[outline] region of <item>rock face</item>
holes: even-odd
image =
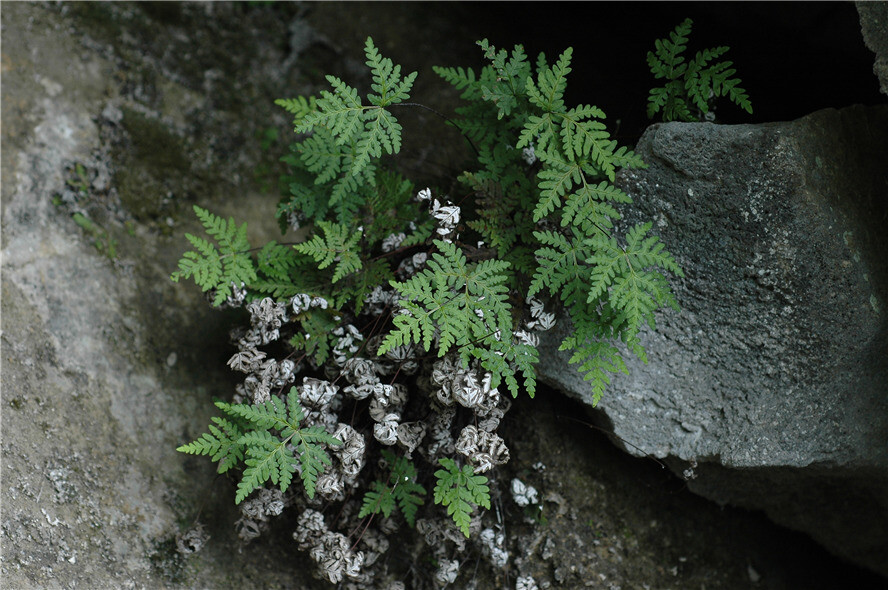
[[[790,123],[729,126],[671,123],[652,126],[636,148],[650,168],[625,174],[617,181],[636,202],[638,219],[651,219],[687,274],[674,284],[682,312],[661,314],[656,333],[645,336],[650,363],[630,362],[630,375],[619,375],[598,408],[630,453],[667,458],[676,472],[694,468],[689,488],[715,501],[764,510],[775,521],[807,533],[838,554],[888,575],[888,238],[888,106],[821,111]],[[579,377],[566,371],[552,341],[544,351],[543,371],[551,382],[582,399],[587,389]]]
[[[70,6],[51,7],[25,3],[3,6],[3,76],[2,371],[3,473],[0,577],[5,588],[65,588],[252,587],[261,579],[271,587],[309,587],[312,578],[282,545],[246,546],[243,562],[233,563],[224,542],[237,542],[230,523],[237,515],[228,493],[219,494],[212,467],[184,459],[174,448],[207,423],[210,395],[224,395],[231,386],[223,372],[207,368],[224,361],[226,331],[219,318],[208,315],[200,294],[177,288],[167,279],[181,245],[166,234],[187,187],[170,179],[176,171],[193,166],[191,175],[211,179],[202,189],[218,196],[233,192],[225,180],[241,169],[218,167],[224,153],[204,147],[186,150],[176,123],[199,125],[219,141],[219,120],[234,115],[220,109],[208,117],[198,116],[201,99],[144,54],[122,52],[83,34],[76,16],[63,14]],[[208,534],[216,540],[187,562],[177,551],[176,538],[198,519],[209,525]],[[133,193],[125,194],[113,142],[148,141],[142,154],[128,161],[128,171],[142,175]],[[137,8],[80,5],[72,9],[91,11],[110,27],[115,42],[115,21],[146,22]],[[174,169],[152,166],[151,155],[165,150],[161,157],[181,156]],[[83,216],[80,228],[71,217],[74,211]],[[137,214],[126,201],[142,203]],[[143,132],[134,138],[135,121]]]
[[[881,93],[888,95],[888,3],[882,2],[855,2],[859,14],[862,34],[867,47],[876,54],[873,70],[880,82]]]

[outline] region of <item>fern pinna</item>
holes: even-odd
[[[448,513],[466,537],[470,536],[469,527],[472,513],[477,505],[490,510],[490,497],[487,477],[480,475],[476,475],[471,464],[466,464],[461,467],[451,459],[443,458],[439,461],[442,468],[435,473],[437,481],[434,491],[434,499],[436,504],[440,504],[447,508]]]

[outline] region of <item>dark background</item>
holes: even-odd
[[[753,105],[752,116],[722,97],[715,106],[719,123],[754,123],[792,120],[823,108],[884,103],[888,98],[879,93],[878,81],[872,69],[875,58],[863,42],[857,10],[852,2],[521,2],[460,3],[477,30],[490,31],[488,39],[499,48],[510,48],[519,41],[531,59],[544,50],[552,63],[566,46],[574,47],[566,104],[591,103],[605,110],[611,131],[621,136],[621,142],[634,142],[649,122],[646,116],[646,98],[655,81],[646,64],[646,53],[652,50],[655,39],[664,37],[688,16],[694,21],[685,59],[702,49],[724,45],[732,48],[722,59],[732,60]]]

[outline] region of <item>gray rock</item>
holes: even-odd
[[[265,586],[283,588],[313,588],[309,567],[278,538],[239,547],[232,524],[238,516],[228,489],[209,463],[189,459],[174,449],[204,430],[212,413],[211,396],[228,394],[231,384],[222,368],[226,332],[219,314],[211,314],[199,292],[172,284],[168,277],[183,243],[163,236],[155,226],[130,224],[131,234],[115,216],[126,216],[114,202],[102,128],[108,119],[120,122],[119,112],[106,108],[106,91],[117,93],[112,59],[84,48],[56,7],[21,2],[2,7],[4,44],[2,250],[2,464],[3,468],[0,579],[4,588],[212,588]],[[101,226],[120,243],[116,257],[97,252],[91,237],[70,219],[73,209],[94,214],[105,208]],[[176,537],[198,522],[208,523],[212,542],[186,560],[177,548]],[[74,162],[83,164],[94,177],[73,191],[68,184]],[[273,197],[257,208],[266,217],[274,210]],[[237,547],[244,551],[239,560],[230,559]]]
[[[888,95],[888,2],[865,2],[859,1],[855,2],[859,15],[863,37],[866,45],[876,56],[873,71],[880,81],[880,88],[882,93]]]
[[[660,313],[657,332],[644,335],[650,363],[629,361],[630,374],[617,376],[598,408],[628,452],[667,458],[678,474],[691,466],[689,488],[715,501],[765,510],[774,521],[805,532],[839,555],[888,575],[888,257],[888,200],[888,106],[823,110],[790,123],[729,126],[671,123],[649,127],[636,149],[650,168],[622,174],[617,183],[636,200],[631,220],[650,219],[687,274],[674,284],[681,311]],[[547,380],[580,399],[589,399],[588,388],[578,374],[567,371],[554,339],[543,344],[541,371]]]

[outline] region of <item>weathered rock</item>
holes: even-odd
[[[676,473],[695,465],[691,489],[715,501],[764,510],[777,522],[808,533],[836,553],[888,575],[888,248],[888,165],[888,106],[821,111],[790,123],[730,126],[670,123],[652,126],[636,148],[650,168],[622,174],[617,183],[636,200],[632,217],[651,220],[684,269],[687,278],[673,282],[682,311],[659,314],[657,331],[643,337],[651,362],[629,361],[630,375],[619,375],[598,408],[629,453],[668,458]],[[588,399],[587,388],[578,375],[563,370],[564,359],[549,340],[543,354],[542,372],[548,380],[577,397]]]
[[[881,93],[888,95],[888,2],[855,2],[859,15],[862,33],[866,46],[876,54],[873,70],[880,82]]]
[[[233,129],[224,124],[231,111],[197,112],[190,107],[185,86],[157,68],[150,56],[134,50],[125,57],[84,33],[67,9],[93,11],[90,32],[102,31],[123,45],[135,42],[121,32],[123,21],[152,30],[151,21],[134,6],[16,4],[3,5],[2,350],[2,507],[0,585],[9,589],[62,588],[256,587],[312,587],[311,569],[286,547],[287,532],[241,548],[231,524],[238,515],[227,489],[209,464],[177,453],[175,448],[203,429],[212,413],[211,396],[230,392],[228,375],[213,368],[226,360],[227,329],[222,315],[210,312],[199,292],[175,286],[168,279],[183,244],[166,236],[187,194],[182,182],[166,186],[172,194],[145,195],[146,215],[128,210],[115,175],[119,170],[111,140],[132,141],[132,135],[122,127],[133,109],[144,115],[142,129],[153,128],[196,175],[205,174],[203,189],[221,201],[238,190],[259,200],[245,213],[271,218],[275,197],[263,197],[248,181],[239,186],[230,179],[250,170],[246,162],[230,162],[225,153],[202,146],[189,148],[175,122],[153,107],[165,101],[170,110],[190,119],[189,137],[198,126],[214,139],[252,137],[253,128],[245,122]],[[212,542],[187,560],[176,549],[176,536],[198,521],[207,524]],[[147,68],[164,91],[152,84],[152,99],[146,99],[129,68]],[[157,186],[164,185],[166,168],[145,167]],[[75,211],[93,220],[79,228],[71,217]],[[145,166],[150,157],[136,153],[133,165]],[[242,549],[242,561],[230,560],[232,547]],[[75,164],[83,166],[83,179],[74,172]]]

